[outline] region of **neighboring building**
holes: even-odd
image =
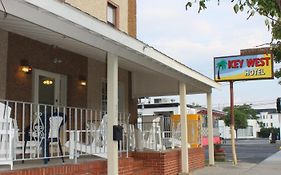
[[[265,109],[255,109],[257,113],[257,120],[253,119],[248,119],[248,127],[244,129],[238,129],[237,135],[238,133],[238,138],[257,138],[258,136],[258,132],[260,132],[260,128],[262,127],[267,128],[279,128],[280,126],[280,114],[278,114],[275,108],[269,108]],[[222,137],[228,139],[231,137],[230,134],[230,129],[227,125],[226,127],[223,120],[219,120],[219,129]]]
[[[147,98],[143,98],[139,99],[138,110],[139,117],[161,116],[164,118],[163,124],[164,126],[164,130],[170,130],[171,125],[170,124],[170,119],[171,115],[175,115],[180,114],[180,104],[173,99],[161,97],[145,97]],[[208,144],[207,131],[208,126],[207,123],[207,109],[205,108],[199,107],[195,107],[191,105],[186,105],[187,107],[187,114],[201,114],[202,116],[202,145],[205,146]],[[215,144],[220,142],[219,137],[218,119],[224,116],[224,112],[221,111],[213,110],[213,130],[214,140]]]
[[[237,132],[238,137],[236,138],[242,138],[246,139],[249,138],[257,138],[258,135],[257,134],[260,130],[259,124],[258,124],[257,120],[253,119],[249,119],[247,120],[248,124],[248,127],[244,129],[238,129]],[[224,121],[223,120],[219,120],[219,130],[221,137],[223,137],[225,139],[230,139],[231,137],[230,131],[230,127],[225,125]],[[236,136],[236,133],[235,134]]]
[[[0,112],[5,117],[9,116],[14,125],[14,129],[20,137],[14,140],[27,143],[33,139],[24,137],[34,120],[43,116],[65,113],[64,126],[60,128],[62,139],[56,138],[65,144],[71,137],[73,142],[84,142],[84,151],[73,153],[78,150],[59,149],[63,154],[52,157],[37,153],[36,159],[42,159],[57,158],[62,155],[67,158],[73,158],[77,163],[78,155],[92,155],[95,149],[85,149],[89,146],[103,145],[111,149],[102,149],[108,155],[107,161],[96,161],[88,163],[70,164],[68,169],[63,166],[52,167],[49,171],[47,165],[39,170],[47,175],[56,172],[63,174],[79,174],[83,173],[108,174],[118,174],[118,144],[113,139],[113,125],[117,125],[120,117],[124,119],[122,123],[131,126],[136,123],[137,115],[137,99],[146,96],[157,96],[180,95],[181,100],[188,94],[206,94],[210,111],[212,89],[219,87],[217,83],[200,73],[195,71],[144,43],[136,39],[136,0],[47,0],[1,0],[0,13],[0,102],[11,109],[10,113]],[[162,160],[156,160],[164,163],[165,167],[148,168],[140,167],[144,174],[165,174],[165,170],[171,170],[165,166],[172,166],[174,175],[182,171],[188,164],[181,167],[179,150],[171,150],[177,152],[174,157],[176,164],[171,164]],[[204,152],[203,148],[198,148],[190,157],[190,164],[195,167],[204,166]],[[134,168],[134,157],[127,158],[121,159],[119,174],[130,173]],[[103,136],[103,144],[98,144],[94,141],[98,138],[91,136],[96,133],[97,127],[102,128],[102,119],[106,120],[105,116],[109,117],[106,125],[108,130]],[[25,156],[25,152],[6,161],[35,160],[33,156]],[[133,143],[128,139],[124,139],[123,147],[129,151],[133,150]],[[134,153],[138,160],[149,161],[157,161],[147,158],[148,154],[142,157],[142,153]],[[29,173],[34,174],[38,173],[38,169],[28,169]],[[20,170],[9,172],[9,174],[18,174]],[[8,153],[7,147],[0,153]],[[41,145],[37,140],[37,151]],[[129,171],[121,171],[128,167]],[[79,131],[81,139],[77,138]],[[1,160],[7,157],[2,155]],[[45,141],[45,147],[40,149],[47,149]],[[198,154],[203,155],[197,159]],[[126,120],[130,117],[130,121]]]
[[[278,114],[275,108],[270,108],[266,109],[256,109],[256,110],[258,114],[257,117],[258,115],[258,121],[260,124],[261,125],[265,128],[280,128],[280,114]]]

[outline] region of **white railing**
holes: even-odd
[[[163,128],[163,117],[161,116],[152,116],[148,117],[144,117],[140,119],[136,125],[137,126],[135,130],[136,134],[136,149],[139,151],[146,150],[160,151],[164,150],[167,148],[170,148],[165,145],[166,141],[165,139],[169,139],[170,138],[166,137],[170,135],[169,131],[164,131]]]
[[[168,149],[173,149],[181,146],[181,134],[180,125],[173,125],[172,121],[171,121],[170,117],[156,116],[147,116],[139,118],[137,125],[136,134],[136,138],[137,142],[136,147],[137,150],[145,150],[145,149],[157,151],[162,151]],[[188,122],[189,134],[188,132],[189,147],[194,146],[193,147],[201,145],[201,132],[202,126],[196,121],[189,120]]]
[[[1,121],[5,121],[12,126],[11,145],[7,148],[7,139],[1,139],[5,137],[0,134],[0,146],[4,143],[5,147],[0,147],[0,162],[2,158],[6,158],[1,153],[2,152],[9,152],[8,148],[13,151],[13,160],[26,160],[43,159],[47,163],[50,158],[62,158],[63,162],[65,157],[77,160],[78,157],[84,155],[94,155],[106,158],[107,148],[106,140],[107,126],[107,119],[110,117],[104,112],[83,108],[65,107],[14,101],[0,100],[0,117]],[[134,138],[134,126],[129,124],[129,119],[130,115],[127,113],[119,113],[118,118],[118,124],[123,126],[123,139],[119,143],[119,152],[121,153],[128,152],[135,149]],[[0,126],[0,133],[9,133],[8,128]]]

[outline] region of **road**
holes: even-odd
[[[268,157],[280,150],[281,142],[281,141],[277,141],[277,143],[275,144],[269,144],[268,139],[256,139],[252,140],[238,140],[236,143],[237,157],[239,162],[255,163],[259,163]],[[222,148],[224,148],[226,152],[226,157],[227,161],[232,161],[232,156],[231,145],[229,140],[227,140],[225,144],[222,145]],[[206,151],[206,155],[208,155],[207,153]],[[208,156],[205,157],[208,158]]]

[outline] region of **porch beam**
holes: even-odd
[[[208,125],[208,142],[209,158],[209,165],[213,165],[215,164],[214,159],[214,150],[213,133],[213,124],[212,107],[212,93],[207,93],[207,109]]]
[[[180,104],[180,114],[181,132],[181,149],[182,173],[180,174],[188,174],[189,172],[188,152],[188,145],[187,120],[187,116],[186,97],[186,85],[183,81],[179,82],[179,86]]]
[[[110,175],[117,175],[118,173],[118,143],[117,141],[113,141],[113,125],[117,125],[118,123],[118,56],[114,55],[110,53],[107,53],[107,116],[108,114],[107,121],[107,174]]]

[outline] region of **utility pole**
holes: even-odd
[[[231,143],[232,147],[233,163],[235,165],[237,165],[237,158],[236,151],[235,138],[234,133],[235,135],[235,123],[234,106],[234,101],[233,84],[235,82],[231,81],[230,82],[230,112],[231,122],[230,126],[231,132]]]

